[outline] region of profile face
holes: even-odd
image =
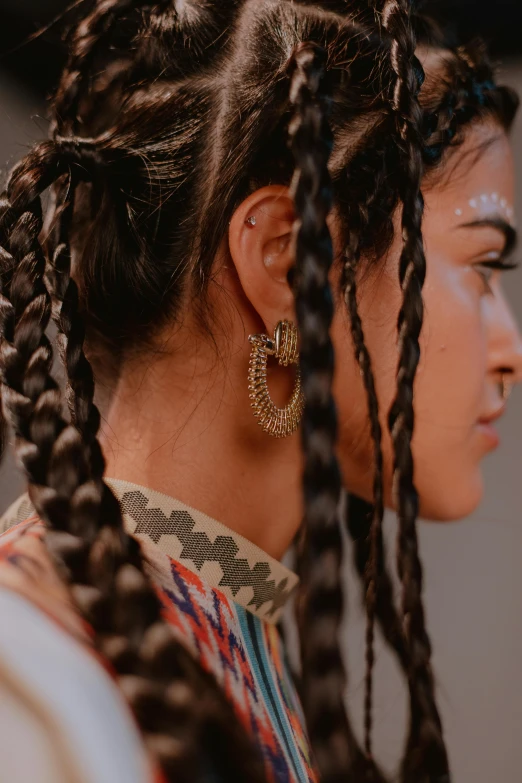
[[[470,130],[464,143],[449,159],[437,182],[424,184],[426,207],[423,229],[427,261],[427,277],[423,296],[425,304],[424,323],[421,335],[421,359],[414,388],[415,428],[413,447],[416,486],[419,492],[423,517],[438,520],[459,519],[471,513],[481,501],[483,493],[482,460],[500,445],[494,424],[505,410],[501,384],[503,375],[508,383],[518,382],[522,375],[522,339],[502,291],[506,273],[499,268],[505,262],[514,242],[514,177],[512,153],[508,138],[500,128],[492,125],[476,126]],[[402,245],[399,218],[394,242],[385,259],[361,271],[359,283],[359,304],[367,344],[372,358],[384,435],[386,505],[392,506],[392,479],[393,451],[386,418],[395,396],[397,360],[397,322],[401,301],[398,267]],[[335,391],[340,413],[340,455],[346,484],[350,490],[371,501],[373,474],[373,445],[369,435],[366,396],[353,355],[348,319],[342,305],[336,308],[334,339],[338,358]]]

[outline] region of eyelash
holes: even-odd
[[[519,263],[515,262],[507,261],[502,258],[495,259],[497,260],[483,261],[475,264],[475,269],[480,276],[484,283],[487,293],[491,293],[493,292],[490,284],[492,273],[496,271],[503,272],[515,270],[519,267]]]

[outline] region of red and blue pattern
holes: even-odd
[[[197,575],[155,548],[153,552],[148,542],[142,541],[164,609],[164,615],[182,641],[187,644],[206,670],[213,674],[235,708],[239,718],[251,733],[263,756],[268,777],[274,783],[315,783],[316,779],[298,700],[285,661],[278,629],[231,601],[217,589],[208,585]]]
[[[284,652],[277,628],[230,599],[226,595],[165,553],[148,538],[140,539],[149,571],[163,606],[164,616],[180,639],[192,652],[204,668],[214,676],[235,708],[239,718],[253,737],[263,757],[268,780],[272,783],[316,783],[317,776],[313,766],[298,699],[285,661]],[[26,547],[30,539],[40,539],[44,531],[43,525],[33,517],[10,529],[0,539],[0,560],[26,575],[27,592],[34,590],[36,603],[63,625],[58,608],[53,612],[52,589],[45,596],[46,568],[38,571],[39,565]]]

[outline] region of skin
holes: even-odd
[[[251,412],[247,388],[250,333],[273,333],[279,319],[295,319],[293,297],[286,275],[293,264],[292,233],[294,218],[291,199],[286,188],[269,186],[254,193],[235,211],[208,296],[215,318],[214,343],[201,333],[189,296],[182,321],[163,331],[156,354],[129,361],[124,367],[106,416],[103,438],[109,476],[139,483],[176,497],[221,521],[279,559],[286,551],[302,520],[301,474],[302,460],[299,434],[280,441],[262,432]],[[422,359],[415,387],[416,427],[414,439],[415,478],[424,517],[436,520],[458,519],[474,511],[483,496],[482,459],[499,444],[491,423],[505,410],[499,383],[504,372],[514,384],[522,379],[522,340],[501,290],[501,274],[482,267],[483,262],[500,258],[506,245],[505,231],[513,219],[514,187],[512,155],[508,138],[498,128],[478,125],[452,157],[444,177],[436,183],[425,182],[426,214],[424,226],[428,271],[424,295],[426,311],[421,341]],[[401,299],[397,273],[401,247],[400,230],[389,252],[377,265],[362,264],[359,285],[360,310],[374,368],[384,433],[386,505],[393,508],[391,443],[385,420],[395,393],[397,352],[396,325]],[[340,423],[338,454],[345,484],[349,490],[371,501],[373,446],[369,434],[366,398],[354,352],[344,303],[338,298],[332,333],[337,360],[334,388]],[[275,403],[284,406],[293,388],[292,370],[271,364],[268,383]],[[484,141],[489,143],[478,159],[474,152]],[[337,285],[339,265],[332,272],[332,285]],[[335,216],[331,228],[336,237]]]

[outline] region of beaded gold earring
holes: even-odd
[[[305,401],[302,391],[300,371],[298,366],[294,388],[290,401],[284,409],[278,408],[271,399],[267,379],[268,357],[273,355],[281,365],[286,366],[299,363],[298,332],[297,327],[291,322],[285,320],[278,323],[273,339],[265,335],[250,335],[249,340],[252,347],[249,369],[249,395],[253,412],[263,430],[272,437],[281,438],[288,437],[298,429],[302,418]]]

